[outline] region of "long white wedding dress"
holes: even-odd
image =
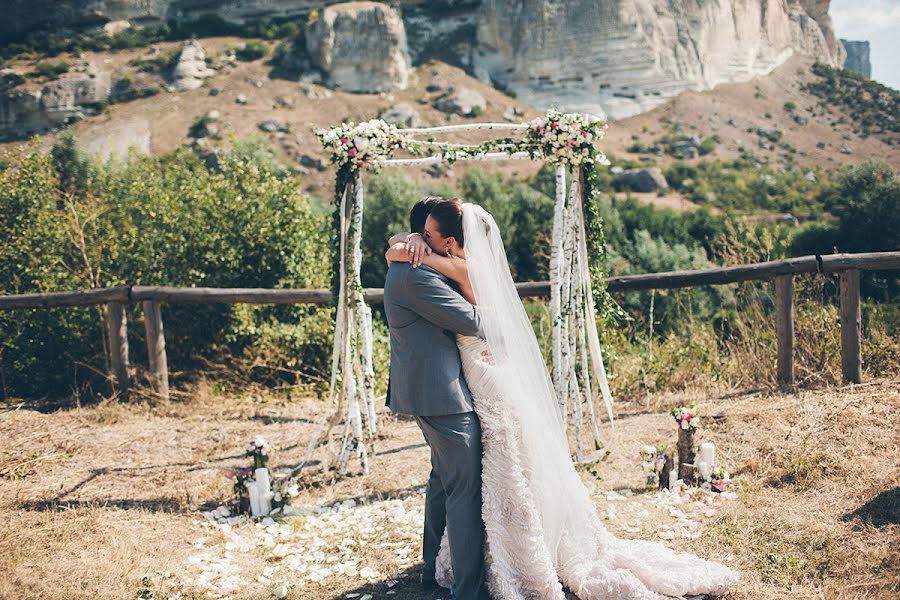
[[[465,247],[470,278],[483,317],[487,339],[457,335],[464,373],[481,423],[483,447],[483,517],[486,533],[485,554],[489,592],[496,600],[565,600],[564,586],[581,600],[658,600],[696,594],[722,595],[740,579],[738,571],[691,554],[678,553],[657,542],[619,539],[605,529],[587,490],[574,468],[556,406],[552,385],[527,316],[512,282],[496,223],[488,212],[475,205],[465,204],[463,211]],[[437,562],[437,578],[440,585],[450,588],[452,571],[445,532]],[[489,352],[493,363],[485,362],[482,352]]]

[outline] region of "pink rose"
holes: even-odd
[[[341,137],[340,140],[341,144],[346,144],[347,142],[347,138],[345,137]]]
[[[348,156],[352,157],[351,158],[356,156],[357,152],[356,148],[349,148],[347,152]]]
[[[553,129],[557,129],[559,126],[559,122],[554,122],[553,121],[552,126]]]

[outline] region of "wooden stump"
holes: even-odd
[[[793,355],[792,357],[794,333],[793,306],[793,275],[782,275],[777,277],[775,281],[776,296],[777,360],[777,380],[779,385],[786,386],[793,384]]]
[[[127,399],[130,383],[130,375],[129,354],[127,336],[127,322],[124,303],[115,301],[107,304],[106,322],[109,344],[111,374],[115,381],[114,389],[120,394],[121,399]]]
[[[841,329],[842,374],[844,383],[860,383],[862,378],[861,365],[861,323],[860,300],[860,270],[851,269],[840,273]]]
[[[691,485],[695,482],[696,476],[694,442],[694,429],[683,429],[679,428],[678,433],[677,451],[678,455],[678,477],[684,481],[685,485]]]
[[[155,300],[144,300],[143,304],[144,320],[148,353],[153,389],[160,396],[165,399],[169,399],[169,387],[163,327],[159,302]]]

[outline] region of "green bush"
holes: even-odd
[[[14,72],[0,74],[0,91],[4,91],[15,87],[25,82],[25,78],[19,74]]]
[[[256,40],[252,40],[247,42],[236,51],[236,56],[239,60],[246,61],[252,61],[262,58],[267,55],[268,51],[267,46],[261,42]]]
[[[59,78],[59,76],[67,72],[71,67],[70,63],[63,61],[56,63],[51,63],[46,61],[42,61],[37,64],[32,72],[28,74],[29,77],[42,79],[43,80],[54,80]]]
[[[330,254],[327,219],[313,214],[300,191],[300,181],[229,153],[219,156],[218,172],[208,171],[200,158],[185,148],[157,158],[132,155],[120,162],[86,163],[64,142],[51,155],[31,154],[0,173],[0,235],[6,241],[0,248],[0,293],[11,294],[106,287],[123,284],[221,287],[316,288],[328,287]],[[207,360],[236,361],[262,353],[274,339],[286,343],[288,364],[266,364],[250,372],[252,376],[270,382],[293,372],[321,377],[328,367],[331,311],[304,305],[216,305],[169,303],[162,306],[169,364],[175,374],[201,369]],[[98,390],[105,370],[101,315],[96,307],[48,310],[4,311],[0,314],[0,375],[4,397],[60,397],[78,393],[84,385]],[[146,364],[142,327],[129,327],[133,363]],[[129,303],[126,316],[132,324],[141,322],[140,306]]]

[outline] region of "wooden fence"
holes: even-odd
[[[806,273],[838,273],[840,278],[842,378],[846,383],[860,383],[861,377],[860,270],[900,270],[900,251],[875,253],[817,255],[738,266],[689,271],[679,271],[609,278],[605,281],[610,292],[720,285],[755,280],[774,280],[777,330],[777,379],[780,385],[793,384],[793,276]],[[107,304],[106,324],[110,346],[111,375],[119,392],[126,396],[130,383],[125,303],[142,301],[149,365],[154,391],[165,398],[169,396],[168,374],[163,325],[160,310],[161,302],[281,304],[299,303],[325,305],[331,301],[330,291],[322,289],[206,288],[133,285],[80,291],[0,296],[0,310],[78,306]],[[550,282],[528,282],[516,284],[521,297],[550,296]],[[370,304],[383,303],[383,289],[367,288],[364,299]]]

